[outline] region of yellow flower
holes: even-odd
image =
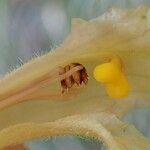
[[[150,140],[142,136],[143,135],[131,125],[125,124],[119,120],[125,113],[132,109],[143,107],[148,107],[150,104],[150,72],[149,68],[150,62],[150,37],[149,14],[149,8],[143,7],[133,11],[126,11],[114,10],[121,16],[111,19],[111,12],[91,21],[86,21],[78,19],[74,19],[72,23],[72,30],[70,34],[63,44],[54,51],[34,59],[11,73],[3,77],[0,82],[0,139],[0,147],[1,149],[8,146],[23,143],[24,141],[42,137],[47,137],[57,135],[79,135],[97,138],[98,140],[102,141],[112,150],[127,150],[133,149],[133,144],[135,149],[142,149],[147,150],[150,146]],[[129,94],[120,101],[115,98],[110,97],[104,89],[104,85],[99,83],[94,79],[93,74],[94,68],[98,65],[103,63],[119,56],[123,65],[123,75],[128,81],[131,87]],[[86,69],[89,76],[89,81],[87,85],[79,87],[72,87],[68,92],[63,94],[61,93],[60,76],[58,73],[59,66],[65,66],[73,62],[77,62],[83,65]],[[65,74],[62,78],[66,78],[69,74]],[[71,74],[75,71],[71,70]]]

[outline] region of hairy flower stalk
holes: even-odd
[[[132,109],[150,106],[150,97],[149,93],[150,87],[150,74],[149,69],[150,57],[150,29],[148,23],[148,17],[142,17],[148,14],[150,8],[143,7],[133,11],[122,11],[114,10],[121,16],[111,19],[111,11],[103,16],[90,21],[86,21],[78,19],[73,20],[71,33],[61,46],[54,51],[30,61],[13,72],[3,77],[0,82],[0,148],[2,149],[8,146],[23,143],[28,140],[44,137],[48,137],[56,135],[78,135],[92,137],[104,142],[110,150],[128,150],[133,149],[132,144],[136,150],[150,148],[150,140],[145,137],[131,125],[125,124],[119,120],[125,113]],[[74,86],[62,95],[60,81],[68,77],[72,74],[82,69],[81,65],[71,69],[63,75],[59,75],[58,67],[65,66],[73,62],[81,63],[86,68],[89,78],[88,84],[83,86]],[[103,66],[100,66],[100,70],[96,70],[96,79],[103,82],[103,84],[98,83],[93,76],[93,72],[96,66],[112,61],[115,66],[111,64],[107,65],[108,70],[106,68],[102,71]],[[114,88],[118,86],[122,85],[122,90],[113,95]],[[109,69],[113,70],[110,77],[107,72]],[[128,91],[127,82],[131,86],[129,93]],[[117,94],[125,91],[128,93],[122,93],[121,97]],[[110,79],[114,73],[114,79]],[[115,79],[117,71],[118,78]],[[104,86],[106,86],[107,91],[104,90]],[[123,67],[118,67],[123,65]]]

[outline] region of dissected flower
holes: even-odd
[[[22,143],[25,141],[43,137],[48,137],[56,135],[78,135],[96,138],[99,140],[104,142],[108,148],[112,150],[141,149],[148,149],[150,146],[150,140],[145,137],[131,125],[125,124],[119,120],[125,113],[132,109],[150,106],[150,72],[149,68],[150,60],[150,40],[149,15],[149,8],[142,7],[133,11],[112,10],[120,13],[120,17],[112,20],[108,18],[111,17],[111,10],[109,13],[90,21],[86,21],[79,19],[74,19],[72,23],[72,30],[70,34],[63,44],[55,50],[43,56],[36,58],[9,74],[3,77],[0,82],[0,123],[0,148]],[[130,89],[128,95],[120,100],[112,97],[104,89],[104,85],[99,83],[94,79],[93,74],[94,69],[97,65],[109,62],[114,58],[120,59],[123,67],[120,74],[130,83]],[[74,74],[83,69],[83,66],[77,65],[64,73],[60,77],[59,68],[61,66],[66,66],[72,62],[76,62],[83,65],[86,69],[89,79],[88,83],[84,86],[74,86],[70,88],[68,92],[62,93],[60,81],[64,80]],[[114,80],[113,85],[119,81],[122,86],[122,81],[119,75],[119,78]]]

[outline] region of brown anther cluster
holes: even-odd
[[[59,67],[59,75],[62,75],[66,73],[71,70],[71,69],[75,67],[80,66],[82,67],[82,69],[74,72],[69,76],[64,79],[61,80],[62,93],[63,93],[67,90],[70,89],[75,83],[78,86],[80,86],[82,83],[87,84],[88,80],[88,76],[85,68],[82,64],[76,63],[72,63],[64,67]]]

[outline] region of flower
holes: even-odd
[[[132,145],[134,145],[134,149],[139,148],[148,149],[150,146],[150,140],[145,138],[144,136],[131,125],[125,124],[119,120],[126,112],[132,109],[143,107],[148,107],[150,104],[150,96],[149,92],[150,88],[150,76],[149,67],[150,61],[149,57],[150,41],[150,29],[148,24],[149,22],[147,15],[149,14],[149,8],[142,7],[133,11],[112,10],[120,12],[120,16],[113,20],[109,19],[111,16],[111,11],[101,17],[93,20],[87,21],[79,19],[74,19],[72,25],[72,30],[70,34],[63,44],[54,51],[34,59],[1,79],[0,84],[0,118],[1,123],[0,140],[0,149],[10,145],[19,144],[27,140],[31,140],[35,138],[47,137],[57,135],[78,135],[92,137],[102,141],[107,145],[109,149],[116,150],[132,149]],[[104,89],[104,86],[96,81],[93,76],[93,71],[96,66],[115,57],[118,58],[118,55],[121,60],[124,74],[131,86],[131,90],[128,96],[119,101],[109,96]],[[71,88],[68,92],[62,95],[60,83],[60,77],[58,73],[58,67],[72,63],[73,62],[80,62],[86,69],[89,76],[89,80],[88,84],[79,88],[75,87]],[[7,121],[1,120],[7,117],[11,117]],[[68,77],[67,72],[62,78]],[[72,69],[70,73],[74,73]]]

